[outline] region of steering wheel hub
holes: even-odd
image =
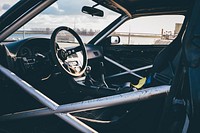
[[[58,52],[58,57],[63,61],[67,59],[68,53],[63,49],[59,49]]]

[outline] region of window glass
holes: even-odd
[[[184,19],[184,16],[180,15],[162,15],[158,16],[148,16],[132,19],[128,21],[122,25],[116,30],[111,34],[120,37],[120,44],[116,44],[119,45],[151,45],[168,44],[174,39],[175,39],[180,30],[181,27]]]
[[[13,34],[6,39],[11,40],[19,40],[31,37],[37,37],[50,38],[51,35],[54,29],[60,26],[66,26],[71,28],[75,30],[80,36],[84,43],[85,43],[89,42],[92,38],[113,21],[118,17],[119,17],[119,14],[105,8],[99,5],[96,8],[100,9],[104,11],[104,17],[97,17],[82,13],[81,10],[83,6],[92,6],[96,4],[96,3],[90,0],[86,0],[77,2],[78,1],[64,0],[59,0],[53,4],[26,24],[21,28]]]

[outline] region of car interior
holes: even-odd
[[[190,14],[188,12],[191,4],[187,1],[176,0],[177,2],[171,0],[160,2],[156,0],[147,4],[143,4],[147,0],[140,0],[136,1],[128,0],[123,1],[119,0],[92,0],[95,2],[107,8],[120,14],[121,15],[86,44],[84,44],[80,36],[70,27],[61,25],[53,31],[50,38],[32,37],[12,42],[3,42],[0,46],[0,64],[14,73],[29,84],[51,99],[60,104],[72,103],[87,100],[131,92],[136,92],[147,88],[165,85],[171,86],[173,82],[180,62],[182,41],[189,19]],[[158,126],[163,112],[166,95],[161,95],[153,99],[103,108],[79,112],[71,112],[72,115],[100,132],[156,132]],[[158,15],[181,15],[185,18],[178,34],[168,45],[163,44],[157,45],[120,45],[121,38],[112,34],[116,29],[125,22],[134,19],[147,16],[155,16]],[[23,111],[44,108],[44,106],[31,97],[20,88],[20,86],[13,82],[4,75],[0,75],[0,87],[3,91],[1,93],[0,102],[2,107],[0,115],[10,114]],[[79,132],[68,124],[66,127],[65,123],[54,116],[45,116],[11,121],[1,123],[0,132],[7,133],[24,132],[43,133],[50,133],[66,131],[73,132]],[[30,1],[21,1],[10,10],[2,18],[2,22],[8,20],[13,21],[27,11],[28,16],[34,15],[33,5],[36,3]],[[100,16],[104,13],[94,7],[86,7],[82,8],[82,12],[92,15]],[[9,21],[7,21],[5,25],[1,25],[1,29],[5,29],[9,27]],[[75,38],[76,43],[71,44],[71,36]],[[70,36],[62,37],[63,32],[67,32]],[[9,17],[8,13],[12,13]],[[21,7],[27,7],[22,9]],[[15,25],[18,21],[12,25]]]

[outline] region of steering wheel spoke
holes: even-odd
[[[67,70],[73,73],[76,73],[76,71],[74,67],[70,65],[66,62],[64,62],[63,65]]]
[[[82,51],[82,46],[77,46],[77,47],[69,49],[68,49],[65,51],[67,54],[69,56],[76,53],[80,51]]]

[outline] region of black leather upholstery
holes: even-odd
[[[161,51],[156,57],[154,61],[153,67],[152,69],[152,73],[164,71],[162,70],[165,69],[169,64],[169,62],[172,62],[175,57],[180,49],[181,47],[181,42],[179,38],[176,38],[172,43]]]
[[[153,68],[152,68],[150,76],[152,76],[152,77],[157,73],[164,74],[165,76],[171,78],[172,80],[176,71],[176,66],[177,66],[180,59],[180,53],[182,45],[182,36],[183,36],[185,32],[185,28],[187,27],[188,20],[187,15],[184,21],[181,29],[177,37],[165,48],[161,51],[160,52],[156,57],[153,64]],[[152,79],[156,82],[157,82],[156,79]],[[154,82],[153,85],[155,85]]]

